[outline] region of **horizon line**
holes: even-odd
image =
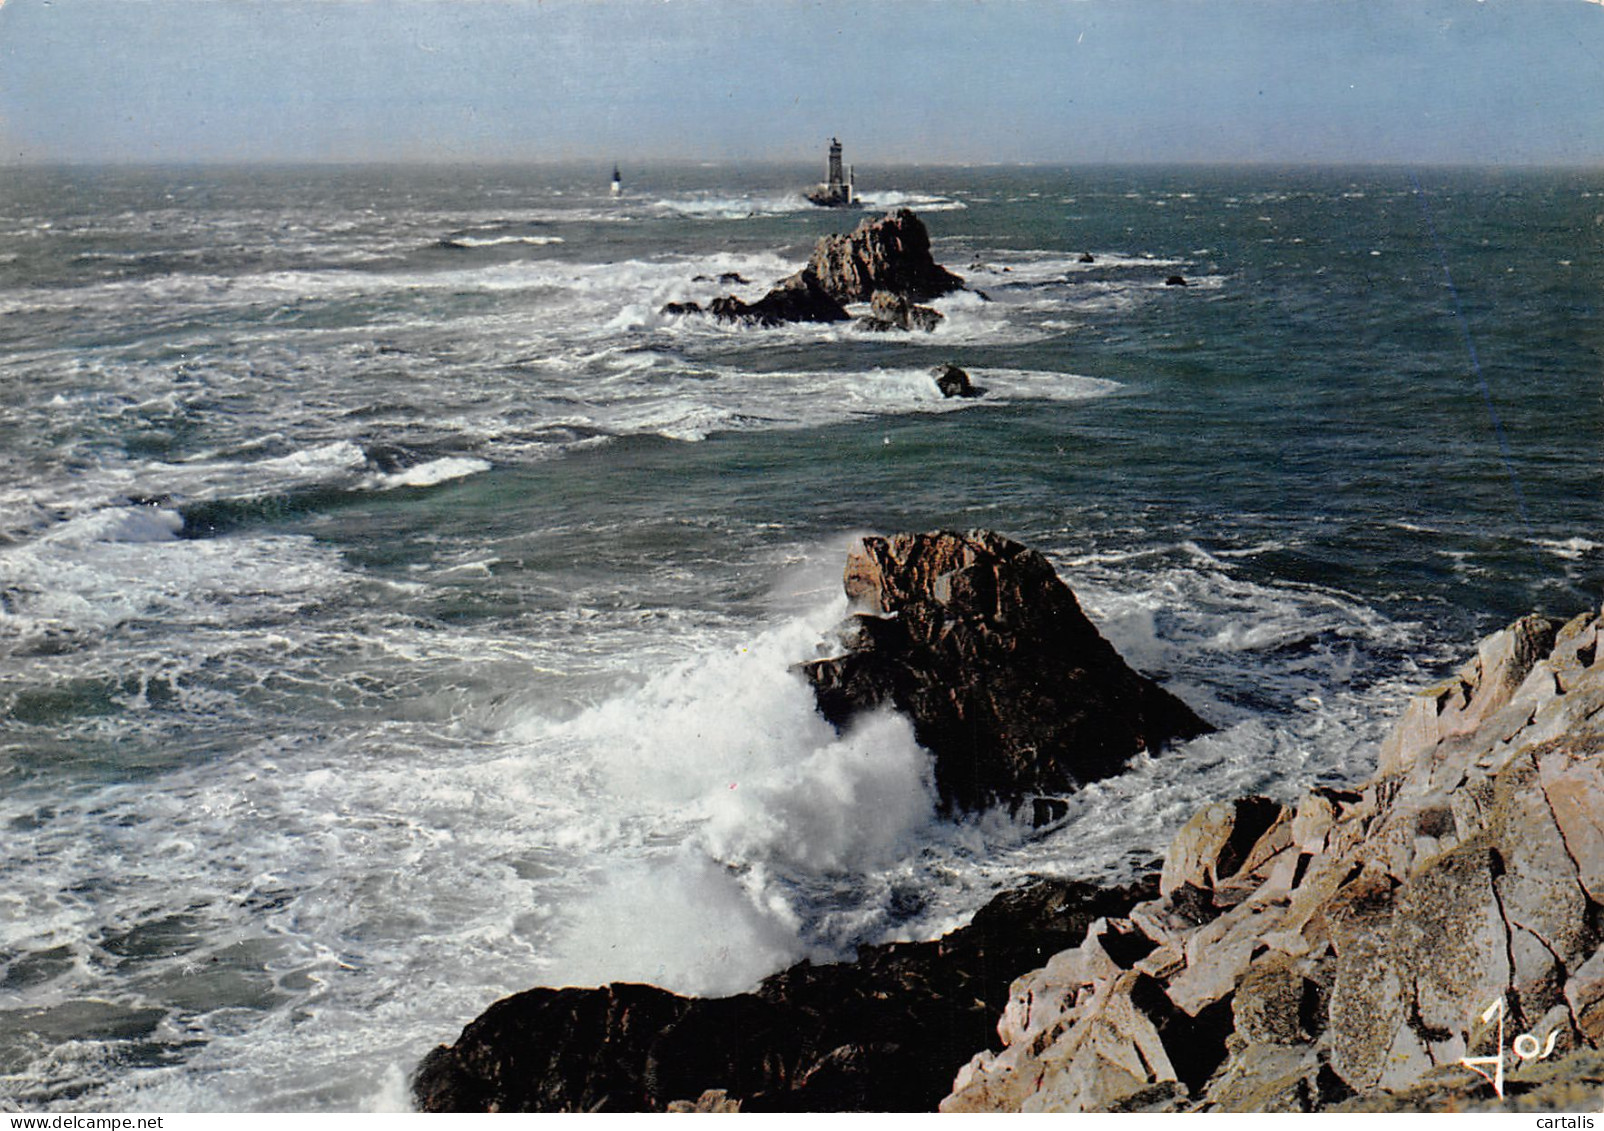
[[[161,169],[192,168],[301,168],[356,169],[371,168],[569,168],[628,166],[635,168],[798,168],[815,164],[812,160],[769,158],[740,159],[650,158],[633,163],[598,157],[551,159],[495,158],[473,159],[384,158],[346,159],[298,158],[225,159],[209,158],[155,160],[131,158],[57,158],[0,162],[0,168],[12,170],[94,168]],[[1443,169],[1604,171],[1603,156],[1585,160],[1486,161],[1429,159],[1414,161],[1392,158],[1354,159],[1223,159],[1029,160],[954,160],[921,162],[893,161],[869,163],[868,169],[926,169],[1033,168],[1052,169],[1141,168],[1388,169],[1437,168]]]

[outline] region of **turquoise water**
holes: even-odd
[[[1569,616],[1601,593],[1599,317],[1604,177],[1594,173],[1370,170],[911,169],[859,176],[873,209],[910,205],[930,227],[938,259],[971,282],[928,337],[806,326],[765,332],[660,315],[664,302],[762,291],[855,217],[807,207],[808,169],[626,169],[623,200],[607,199],[608,170],[35,170],[16,173],[0,200],[0,806],[0,1098],[27,1108],[255,1109],[384,1107],[404,1102],[404,1074],[497,996],[538,983],[643,978],[692,992],[732,992],[805,955],[826,960],[862,941],[939,934],[1026,871],[1113,877],[1145,865],[1202,800],[1362,778],[1407,690],[1452,668],[1481,634],[1533,608]],[[925,757],[896,718],[838,738],[817,719],[790,665],[829,645],[844,552],[856,533],[982,525],[1046,551],[1113,642],[1222,728],[1087,792],[1064,825],[1041,837],[996,815],[955,825],[934,818]],[[951,359],[989,390],[975,402],[943,402],[926,371]]]

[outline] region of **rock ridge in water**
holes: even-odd
[[[864,610],[843,626],[844,653],[802,665],[823,715],[841,728],[866,711],[891,705],[911,718],[919,743],[935,755],[935,784],[947,811],[973,811],[1000,804],[1012,809],[1119,772],[1138,754],[1213,729],[1180,700],[1128,667],[1082,612],[1074,595],[1042,555],[992,531],[926,533],[864,538],[849,554],[844,583],[847,594]]]
[[[705,309],[695,302],[671,302],[662,307],[665,314],[682,315],[706,312],[724,321],[771,327],[794,322],[836,322],[850,320],[844,304],[872,301],[877,291],[884,295],[865,323],[874,329],[934,329],[942,317],[937,311],[915,303],[963,288],[964,281],[933,261],[928,231],[914,212],[903,207],[876,219],[863,221],[850,233],[824,236],[817,241],[807,266],[778,282],[762,299],[749,303],[731,294],[713,299]]]
[[[422,1111],[597,1111],[730,1110],[764,1111],[933,1110],[976,1045],[987,1043],[1013,978],[1055,950],[1081,940],[1089,922],[1126,913],[1133,904],[1156,893],[1156,876],[1138,885],[1106,889],[1068,880],[1040,880],[996,897],[965,926],[935,941],[862,946],[855,962],[823,965],[800,964],[765,980],[755,992],[715,1000],[682,996],[653,986],[620,983],[596,988],[537,988],[499,1001],[466,1027],[455,1045],[438,1047],[425,1058],[413,1078],[414,1098]]]
[[[1183,827],[1168,852],[1158,897],[1090,927],[1085,940],[1019,980],[997,1027],[1006,1049],[979,1053],[958,1075],[944,1111],[1084,1111],[1147,1110],[1297,1111],[1571,1107],[1579,1079],[1604,1080],[1604,669],[1598,654],[1604,619],[1588,613],[1564,625],[1532,615],[1487,638],[1457,677],[1415,696],[1383,746],[1377,776],[1358,789],[1314,789],[1291,808],[1257,797],[1209,805]],[[1459,1060],[1502,1055],[1506,1096]],[[1506,1043],[1498,1046],[1500,1019],[1480,1020],[1498,1002]],[[1523,1059],[1513,1048],[1517,1034],[1532,1034]]]
[[[732,295],[711,300],[707,311],[722,320],[744,322],[770,327],[795,322],[836,322],[849,320],[850,316],[840,302],[821,283],[818,276],[805,269],[781,281],[762,298],[751,304]]]
[[[934,262],[928,230],[911,209],[899,208],[877,219],[864,219],[851,233],[826,236],[818,241],[806,269],[818,278],[825,290],[842,302],[868,302],[878,290],[916,301],[932,299],[964,287],[964,280]]]

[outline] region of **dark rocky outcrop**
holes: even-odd
[[[876,220],[864,220],[851,233],[826,236],[818,241],[807,266],[776,284],[763,298],[750,304],[732,295],[714,299],[704,310],[722,320],[771,327],[791,322],[835,322],[849,319],[843,304],[874,300],[876,290],[887,295],[864,322],[868,329],[933,329],[942,317],[937,311],[915,303],[963,288],[963,280],[933,262],[927,229],[912,210],[900,209]],[[662,309],[665,314],[694,313],[704,309],[694,303],[669,303]],[[746,283],[737,273],[725,273],[718,281]]]
[[[932,299],[964,287],[963,279],[935,263],[931,255],[929,235],[922,221],[910,210],[903,207],[877,219],[862,221],[851,233],[824,237],[818,241],[807,268],[814,273],[827,291],[842,302],[869,301],[877,290],[901,295],[912,301]]]
[[[1173,287],[1185,287],[1189,285],[1187,280],[1181,275],[1169,275],[1165,281],[1165,285]]]
[[[656,1111],[669,1110],[826,1111],[857,1110],[932,1111],[973,1049],[991,1042],[996,1014],[1007,1001],[1011,980],[1058,949],[1078,943],[1092,920],[1125,915],[1133,904],[1156,894],[1156,877],[1140,885],[1109,890],[1066,880],[1041,880],[993,899],[970,924],[936,941],[862,947],[855,963],[795,966],[766,980],[756,992],[717,999],[689,998],[645,985],[615,984],[593,989],[534,989],[500,1001],[467,1026],[454,1046],[440,1046],[426,1057],[414,1077],[414,1097],[424,1111]]]
[[[873,331],[911,330],[934,331],[945,316],[929,306],[914,304],[904,295],[886,291],[876,291],[870,301],[870,313],[858,321],[859,327]]]
[[[931,374],[944,397],[978,397],[985,391],[973,385],[968,373],[956,365],[949,362],[937,366],[932,369]]]
[[[1041,555],[995,533],[980,531],[865,538],[849,555],[845,576],[847,595],[870,611],[854,615],[844,628],[845,653],[803,665],[824,716],[843,727],[861,712],[889,704],[911,717],[918,742],[935,755],[935,777],[942,804],[949,811],[977,810],[999,803],[1016,809],[1037,794],[1053,794],[1119,772],[1135,754],[1212,729],[1185,704],[1127,666],[1082,612],[1073,594]]]
[[[741,322],[763,326],[776,326],[791,322],[836,322],[848,320],[850,316],[840,302],[820,284],[818,277],[805,269],[783,280],[756,302],[748,303],[734,296],[715,298],[707,307],[708,312],[721,320]]]
[[[1529,616],[1488,638],[1456,677],[1415,697],[1381,749],[1377,775],[1355,790],[1315,789],[1289,808],[1260,798],[1207,806],[1182,829],[1169,850],[1158,897],[1089,929],[1086,940],[1019,981],[998,1028],[1007,1049],[981,1053],[959,1074],[943,1111],[1225,1110],[1573,1110],[1604,1078],[1604,761],[1604,618],[1587,613],[1566,624]],[[1459,1060],[1496,1055],[1505,1059],[1504,1096]],[[1481,1021],[1495,1001],[1504,1005],[1502,1047],[1498,1020]]]

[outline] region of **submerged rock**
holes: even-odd
[[[455,1045],[438,1047],[425,1058],[413,1078],[414,1098],[423,1111],[835,1111],[854,1110],[931,1111],[950,1086],[952,1075],[978,1044],[987,1044],[1013,978],[1047,955],[1082,938],[1090,921],[1121,914],[1157,890],[1153,879],[1132,887],[1107,889],[1066,880],[1042,880],[995,898],[966,926],[936,941],[862,947],[855,962],[815,966],[805,962],[765,980],[755,992],[717,999],[689,998],[645,985],[615,984],[593,989],[535,989],[503,999],[467,1026]]]
[[[1062,792],[1118,772],[1136,755],[1213,729],[1184,703],[1127,666],[1081,611],[1077,601],[1043,556],[993,532],[977,531],[965,534],[946,532],[866,538],[850,553],[844,578],[847,595],[869,611],[857,614],[844,627],[844,653],[803,665],[823,715],[841,728],[863,712],[888,704],[910,716],[918,742],[935,755],[935,777],[942,804],[949,811],[974,811],[1000,803],[1012,809],[1029,803],[1034,795]]]
[[[1589,613],[1565,625],[1531,616],[1488,638],[1458,677],[1416,696],[1383,746],[1378,774],[1360,789],[1312,791],[1290,808],[1260,798],[1208,806],[1180,832],[1167,857],[1159,897],[1089,929],[1087,940],[1020,980],[998,1027],[1007,1049],[980,1053],[958,1076],[942,1110],[1120,1111],[1135,1103],[1161,1110],[1460,1109],[1475,1101],[1506,1111],[1544,1102],[1562,1109],[1576,1097],[1553,1075],[1558,1064],[1597,1075],[1604,1041],[1604,667],[1598,655],[1604,620]],[[1459,1059],[1503,1055],[1508,1093],[1504,1101]],[[1518,1057],[1516,1034],[1531,1034]]]

